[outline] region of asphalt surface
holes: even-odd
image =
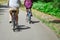
[[[13,32],[12,27],[13,29],[12,24],[9,23],[9,13],[8,8],[0,8],[0,40],[58,40],[58,39],[54,32],[50,29],[44,24],[36,18],[33,16],[32,18],[33,24],[28,24],[30,23],[26,22],[26,12],[21,10],[20,8],[19,15],[19,27],[21,28],[17,29],[15,30],[17,31]]]

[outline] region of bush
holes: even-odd
[[[45,3],[41,2],[37,1],[39,2],[34,2],[33,7],[33,9],[40,10],[38,11],[44,12],[51,15],[55,16],[60,18],[60,9],[57,8],[59,7],[55,7],[54,9],[53,2]]]

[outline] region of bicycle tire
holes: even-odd
[[[13,31],[15,28],[15,13],[12,13],[12,19]]]
[[[31,23],[31,12],[29,10],[27,14],[28,18],[29,24]]]

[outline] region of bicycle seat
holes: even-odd
[[[13,13],[16,13],[16,10],[12,10]]]

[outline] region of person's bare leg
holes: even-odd
[[[16,16],[16,25],[18,25],[18,13]]]
[[[28,10],[26,7],[26,15],[27,17]]]
[[[33,16],[32,13],[32,11],[30,7],[31,16]]]
[[[16,26],[18,26],[18,19],[19,9],[17,9],[16,12],[15,17],[16,15]]]
[[[10,17],[9,19],[9,23],[12,23],[12,14],[10,10],[9,18]]]

